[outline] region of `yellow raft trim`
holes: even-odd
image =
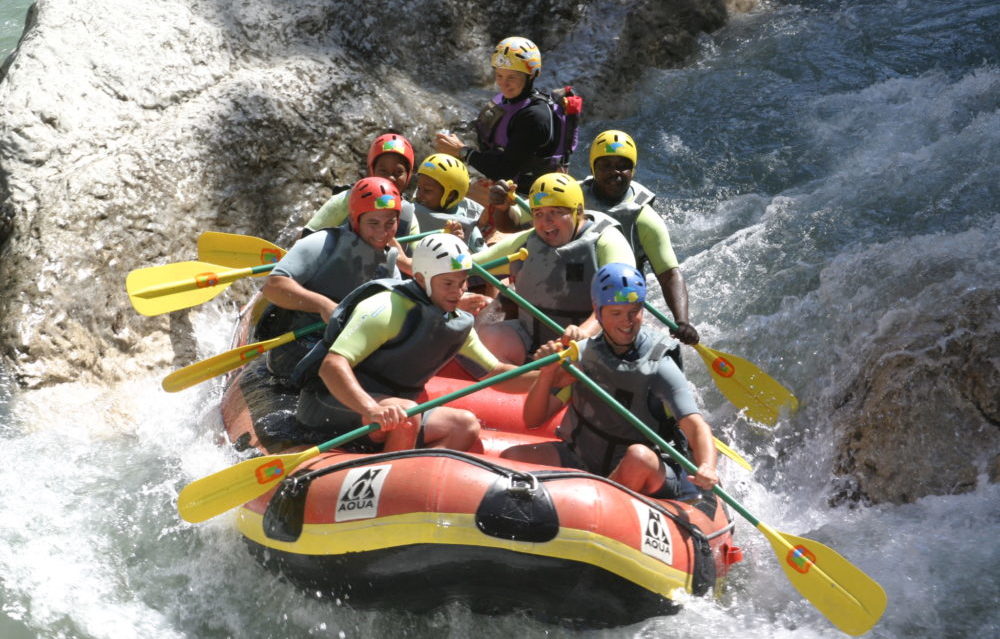
[[[679,570],[616,540],[592,532],[562,527],[556,537],[547,542],[538,543],[501,539],[484,534],[476,527],[474,515],[462,513],[442,513],[424,512],[329,524],[305,524],[300,538],[294,542],[283,542],[266,537],[263,532],[263,516],[244,507],[238,511],[237,526],[241,533],[252,541],[265,547],[299,555],[334,555],[378,550],[416,544],[462,545],[501,549],[586,563],[603,569],[669,599],[676,589],[691,592],[691,575]]]

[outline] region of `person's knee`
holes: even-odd
[[[636,470],[640,470],[658,472],[661,460],[655,451],[642,444],[631,444],[627,450],[623,463]]]
[[[481,425],[475,414],[467,410],[461,409],[457,409],[453,417],[453,421],[451,429],[456,439],[462,442],[467,442],[469,446],[478,439],[481,431]]]

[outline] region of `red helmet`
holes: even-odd
[[[397,188],[390,180],[379,177],[368,177],[360,180],[352,187],[348,202],[350,226],[353,231],[358,232],[359,218],[365,213],[382,210],[394,210],[398,219],[401,209],[402,199]]]
[[[388,133],[379,136],[375,139],[370,147],[367,158],[368,175],[374,174],[374,166],[377,158],[381,155],[387,153],[395,153],[403,157],[407,163],[407,182],[412,173],[414,165],[414,152],[411,144],[404,136],[393,133]]]

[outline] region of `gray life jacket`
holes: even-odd
[[[465,242],[473,254],[486,246],[477,222],[484,207],[473,201],[464,199],[455,206],[443,212],[432,211],[418,202],[413,204],[414,214],[419,224],[421,232],[440,229],[444,228],[446,222],[454,220],[460,223],[464,232]]]
[[[298,283],[309,290],[323,295],[338,303],[357,287],[369,280],[397,276],[396,263],[397,249],[393,247],[383,250],[375,249],[366,243],[345,224],[340,226],[322,229],[316,233],[327,233],[321,258],[324,262],[309,280]],[[318,313],[308,313],[280,307],[272,303],[265,308],[254,330],[254,338],[259,341],[270,339],[289,331],[295,330],[323,320]]]
[[[651,387],[663,359],[675,345],[675,341],[664,333],[649,331],[638,345],[638,357],[630,362],[616,355],[600,334],[581,343],[581,354],[578,366],[600,386],[684,455],[691,458],[686,439],[674,419],[660,401],[651,393]],[[631,444],[648,442],[647,438],[584,385],[577,382],[574,387],[569,407],[558,429],[559,436],[570,445],[591,471],[606,476],[612,471]]]
[[[338,303],[359,286],[371,280],[390,277],[396,274],[396,260],[397,250],[393,247],[386,249],[376,249],[365,242],[345,224],[341,226],[324,229],[317,233],[327,233],[322,254],[323,263],[308,280],[298,283],[310,291],[321,294]],[[296,330],[322,320],[319,314],[268,306],[264,314],[272,317],[267,332],[273,336],[292,330]],[[258,329],[256,336],[261,339],[266,339]]]
[[[641,269],[643,263],[647,258],[638,236],[636,221],[639,214],[644,207],[651,204],[655,199],[655,194],[645,187],[633,180],[622,199],[614,205],[608,205],[595,195],[593,189],[594,176],[589,176],[581,183],[581,187],[585,189],[587,205],[593,209],[607,214],[619,223],[623,234],[629,242],[633,250],[637,266]]]
[[[366,283],[347,296],[334,312],[322,338],[297,365],[292,380],[300,385],[322,383],[318,376],[319,367],[359,303],[365,299],[386,290],[401,295],[417,303],[408,313],[398,336],[388,341],[353,368],[354,373],[365,392],[409,399],[415,399],[422,391],[426,382],[442,368],[462,347],[473,327],[474,321],[473,315],[461,310],[447,314],[433,304],[420,285],[414,280],[381,279]]]
[[[619,226],[612,218],[600,212],[586,210],[584,227],[577,237],[560,247],[551,247],[532,232],[524,245],[530,255],[526,261],[511,263],[511,272],[518,293],[561,326],[578,325],[591,315],[590,287],[592,279],[598,269],[596,245],[604,229]],[[518,319],[531,337],[534,347],[561,336],[542,324],[523,309],[518,310]]]

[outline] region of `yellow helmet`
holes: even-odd
[[[426,175],[440,184],[444,190],[440,204],[441,208],[448,206],[449,194],[453,191],[457,193],[457,197],[452,200],[451,205],[453,206],[462,200],[468,192],[470,181],[469,173],[465,164],[451,155],[441,153],[437,153],[429,156],[422,161],[417,171],[418,175]]]
[[[594,139],[590,149],[590,168],[593,175],[595,162],[599,158],[612,156],[630,158],[634,169],[637,162],[637,150],[634,141],[627,133],[617,130],[609,130],[601,133]]]
[[[552,206],[559,207],[564,207],[572,209],[575,220],[584,204],[584,196],[581,188],[576,180],[566,173],[549,173],[536,179],[529,191],[529,202],[532,210],[539,208]]]
[[[539,49],[532,41],[522,37],[508,37],[497,44],[494,52],[491,56],[491,67],[515,70],[526,74],[531,78],[537,77],[541,68],[541,57]]]

